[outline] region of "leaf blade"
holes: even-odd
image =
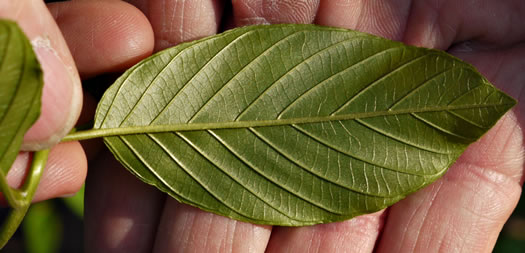
[[[43,78],[41,69],[37,59],[28,40],[18,26],[13,22],[5,20],[0,20],[0,77],[0,124],[0,170],[6,175],[18,153],[25,133],[37,119],[40,113],[40,108],[43,82]]]
[[[233,218],[256,223],[279,225],[304,225],[342,220],[385,208],[441,176],[471,142],[475,141],[515,104],[514,100],[492,86],[468,64],[439,51],[413,47],[353,31],[307,25],[276,25],[240,28],[212,37],[178,46],[154,55],[124,74],[108,91],[97,110],[95,129],[113,131],[116,137],[105,137],[105,142],[118,159],[136,176],[168,193],[180,201]]]

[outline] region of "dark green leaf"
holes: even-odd
[[[42,71],[36,57],[28,40],[18,26],[13,22],[0,19],[0,172],[6,175],[18,153],[25,133],[29,128],[37,119],[40,113],[41,98],[43,83]]]
[[[471,66],[443,52],[409,46],[354,31],[308,25],[271,25],[240,28],[198,41],[179,45],[150,57],[129,70],[107,91],[99,105],[94,129],[106,129],[115,136],[104,138],[109,148],[132,173],[182,202],[233,218],[256,223],[283,225],[303,225],[343,220],[385,208],[440,177],[469,144],[478,140],[516,101],[495,88]]]

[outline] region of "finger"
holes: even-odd
[[[56,145],[51,151],[48,160],[36,192],[32,201],[36,202],[60,196],[67,196],[73,194],[79,190],[83,184],[86,176],[87,168],[86,159],[81,147],[78,142],[72,142]],[[22,184],[32,160],[30,153],[26,152],[21,152],[9,172],[7,178],[9,185],[14,188],[19,188]]]
[[[149,22],[143,14],[133,6],[121,1],[70,1],[54,3],[48,5],[51,13],[55,18],[61,30],[75,60],[80,74],[84,78],[99,74],[117,71],[123,71],[140,60],[150,55],[153,49],[153,33]],[[96,102],[89,94],[85,94],[82,114],[79,119],[80,125],[93,120]],[[82,142],[89,159],[94,158],[99,152],[102,145],[100,140],[90,140]]]
[[[115,50],[109,50],[102,55],[106,60],[94,57],[102,54],[81,50],[73,50],[74,56],[78,61],[90,56],[92,61],[88,64],[79,64],[79,70],[88,73],[103,72],[125,68],[127,64],[137,61],[136,57],[144,57],[152,51],[153,42],[151,29],[142,14],[132,6],[119,2],[73,2],[55,3],[50,6],[51,10],[59,20],[59,24],[63,30],[68,43],[71,48],[82,48],[89,44],[99,41],[105,42],[97,48],[90,47],[97,52],[105,47],[119,49]],[[41,184],[35,196],[35,201],[37,201],[73,193],[80,188],[86,173],[86,159],[81,147],[78,145],[68,144],[69,149],[59,148],[60,152],[51,152],[49,160],[49,164],[41,180]],[[28,167],[26,163],[15,163],[12,167],[8,179],[13,181],[14,186],[24,178],[24,174]],[[73,39],[89,33],[89,42]],[[131,41],[144,41],[141,43],[122,43],[121,38],[126,38]],[[107,34],[118,34],[120,38],[107,39]],[[134,25],[128,25],[130,18],[138,20]],[[18,160],[27,160],[27,154],[23,154]],[[99,22],[99,26],[91,26],[91,22]],[[144,24],[140,25],[141,17]],[[61,101],[57,97],[55,100]]]
[[[77,119],[81,108],[82,100],[80,83],[73,60],[59,30],[42,0],[25,0],[23,1],[4,1],[0,6],[0,17],[15,20],[19,24],[30,40],[44,73],[44,83],[41,113],[40,117],[25,135],[22,147],[25,150],[37,150],[54,145],[70,131]]]
[[[319,3],[319,0],[299,0],[301,1],[291,0],[278,1],[270,0],[235,0],[233,2],[234,24],[238,26],[261,24],[290,23],[312,23],[315,17]]]
[[[474,40],[481,44],[489,45],[504,46],[510,45],[525,38],[525,29],[523,29],[523,16],[525,13],[525,2],[520,0],[515,0],[493,1],[489,0],[475,1],[455,1],[451,0],[443,1],[428,0],[424,1],[412,1],[412,10],[408,22],[406,34],[404,40],[408,43],[432,48],[447,49],[451,44],[468,40]]]
[[[523,177],[523,132],[522,128],[524,105],[520,102],[512,112],[508,113],[479,141],[471,145],[461,157],[442,178],[430,186],[408,197],[391,208],[378,252],[416,252],[423,251],[458,252],[491,252],[501,228],[510,215],[519,199]],[[524,99],[522,91],[525,74],[522,70],[525,66],[525,46],[521,45],[510,49],[479,53],[461,53],[457,55],[468,60],[481,69],[490,64],[493,68],[495,64],[502,67],[486,73],[492,82],[520,100]]]
[[[347,221],[299,228],[277,227],[273,229],[270,241],[267,250],[269,252],[355,252],[373,252],[374,246],[378,236],[382,228],[384,217],[384,210],[376,213],[359,216]]]
[[[58,142],[72,127],[78,117],[82,102],[80,84],[74,63],[60,32],[43,2],[35,0],[28,0],[24,1],[8,1],[0,5],[0,17],[15,20],[30,39],[44,72],[44,85],[42,99],[41,115],[37,121],[24,137],[23,149],[34,150],[52,146]],[[39,201],[58,196],[71,194],[77,191],[81,186],[85,177],[87,167],[86,160],[81,147],[78,143],[67,143],[54,147],[50,155],[33,201]],[[17,160],[10,170],[8,180],[11,186],[16,187],[20,186],[30,165],[31,160],[28,153],[23,153],[18,156]]]
[[[477,167],[475,165],[458,163],[450,169],[442,179],[393,206],[390,210],[390,215],[385,226],[384,233],[377,252],[491,252],[501,228],[511,213],[519,198],[520,188],[517,182],[490,169]]]
[[[185,0],[166,0],[162,1],[154,0],[129,0],[129,2],[141,8],[146,14],[153,28],[155,39],[155,52],[175,45],[179,43],[196,39],[212,35],[216,33],[220,24],[222,10],[223,6],[222,1],[216,0],[187,1]]]
[[[164,200],[164,195],[153,187],[141,182],[125,169],[109,154],[105,154],[91,167],[86,184],[85,207],[85,242],[86,252],[151,252],[160,214]]]
[[[145,57],[150,55],[153,49],[153,31],[146,17],[137,9],[131,5],[120,1],[73,1],[49,4],[49,8],[62,32],[74,58],[77,67],[82,77],[89,77],[103,73],[125,70]]]
[[[401,40],[405,31],[406,22],[410,11],[411,1],[407,0],[397,1],[369,1],[361,0],[357,1],[339,0],[321,0],[317,17],[315,22],[320,25],[340,27],[366,32],[394,40]]]
[[[143,14],[134,7],[124,2],[116,1],[70,1],[49,4],[48,7],[62,32],[82,77],[85,78],[104,73],[118,71],[123,71],[140,60],[150,55],[153,49],[153,33],[149,22]],[[89,94],[84,94],[84,101],[82,113],[78,124],[85,124],[93,119],[96,102]],[[100,140],[90,140],[81,142],[91,160],[100,150],[101,144]]]
[[[271,230],[271,226],[265,226],[255,225],[234,220],[197,209],[177,202],[176,200],[168,198],[165,206],[160,224],[157,233],[157,238],[155,244],[155,252],[260,252],[264,252],[270,235]]]

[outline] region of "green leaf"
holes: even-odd
[[[272,25],[239,28],[214,36],[165,50],[143,61],[123,74],[105,94],[97,110],[93,133],[105,135],[105,143],[116,156],[132,173],[182,202],[232,218],[255,223],[295,226],[337,221],[383,209],[439,178],[467,147],[495,124],[500,117],[516,103],[513,99],[495,88],[471,66],[443,52],[410,46],[354,31],[308,25]]]
[[[41,99],[43,83],[43,76],[37,59],[28,40],[18,26],[14,22],[0,19],[0,173],[6,175],[18,153],[25,133],[37,119],[40,113]]]

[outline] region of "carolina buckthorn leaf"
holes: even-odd
[[[123,74],[105,94],[97,110],[94,128],[110,130],[114,135],[104,138],[106,144],[124,166],[143,181],[153,185],[182,202],[232,218],[255,223],[293,226],[338,221],[385,208],[439,178],[470,144],[480,138],[508,110],[515,104],[515,100],[494,87],[470,65],[441,51],[409,46],[355,31],[309,25],[269,25],[238,28],[221,34],[167,49],[144,60]]]

